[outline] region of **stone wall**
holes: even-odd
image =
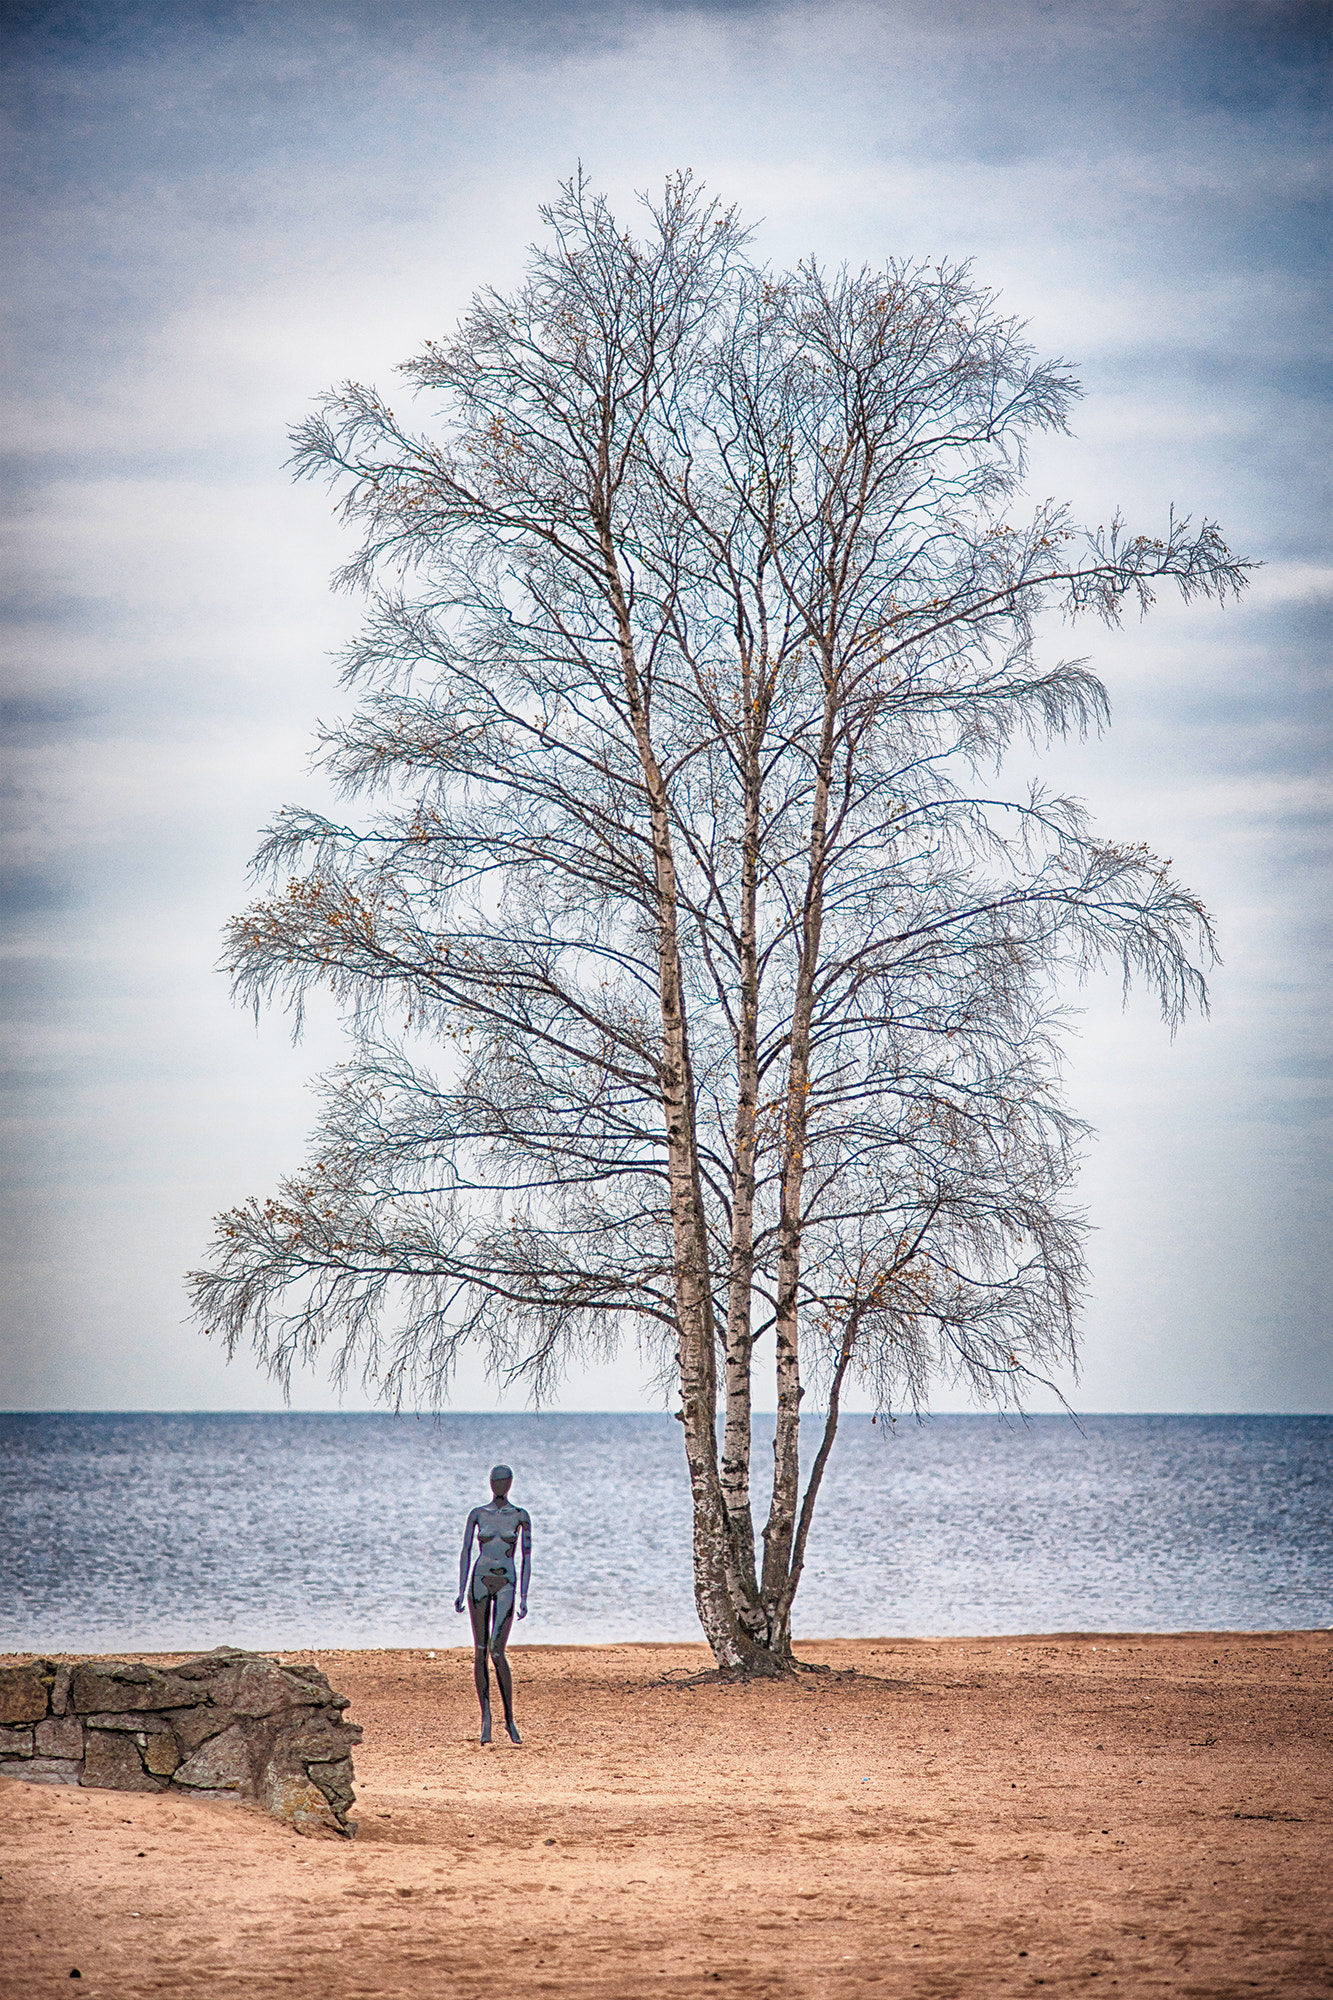
[[[361,1741],[361,1729],[341,1719],[348,1700],[334,1694],[324,1673],[310,1666],[285,1666],[266,1656],[222,1647],[165,1669],[136,1663],[92,1660],[58,1663],[46,1660],[0,1670],[0,1775],[29,1781],[257,1802],[304,1832],[354,1834],[352,1748]]]

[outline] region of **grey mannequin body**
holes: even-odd
[[[493,1664],[502,1699],[508,1736],[515,1745],[521,1742],[513,1717],[512,1678],[505,1650],[515,1611],[520,1620],[526,1617],[531,1560],[531,1520],[526,1511],[511,1504],[508,1497],[513,1475],[509,1466],[496,1465],[489,1476],[493,1496],[488,1504],[472,1509],[467,1518],[461,1552],[456,1613],[470,1610],[474,1641],[474,1676],[482,1717],[481,1744],[489,1747],[492,1737],[489,1666]],[[471,1561],[474,1537],[479,1545],[475,1565]],[[515,1552],[521,1550],[521,1572],[516,1571]]]

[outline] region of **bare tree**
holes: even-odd
[[[276,886],[229,930],[235,991],[253,1005],[326,987],[344,1007],[355,1055],[331,1076],[308,1170],[220,1218],[212,1263],[192,1277],[199,1321],[279,1375],[330,1348],[336,1377],[359,1369],[389,1399],[443,1400],[461,1344],[480,1340],[497,1370],[543,1391],[572,1350],[609,1349],[628,1326],[653,1339],[678,1393],[693,1501],[696,1606],[721,1668],[788,1671],[793,1600],[848,1373],[889,1407],[920,1406],[941,1371],[1001,1408],[1074,1351],[1083,1225],[1068,1200],[1082,1128],[1060,1101],[1058,1046],[1061,983],[1108,961],[1151,984],[1169,1024],[1205,997],[1208,915],[1148,849],[1098,839],[1077,802],[1038,790],[1014,800],[987,784],[1009,742],[1101,724],[1106,692],[1082,663],[1038,664],[1033,626],[1044,608],[1113,620],[1168,579],[1187,597],[1238,592],[1245,576],[1213,527],[1172,518],[1160,539],[1080,530],[1050,504],[1014,525],[1027,434],[1064,425],[1076,386],[1033,353],[963,266],[776,275],[753,266],[740,224],[682,178],[670,182],[641,243],[578,180],[562,188],[520,291],[478,296],[454,339],[405,365],[408,381],[440,403],[432,433],[409,432],[375,392],[347,384],[295,435],[298,472],[331,478],[362,543],[341,581],[371,593],[369,622],[344,663],[360,709],[321,737],[325,768],[370,814],[354,826],[294,808],[280,814],[256,861]],[[771,1337],[778,1411],[771,1496],[758,1551],[751,1506],[752,1370]],[[828,1406],[804,1494],[797,1453],[807,1380]]]

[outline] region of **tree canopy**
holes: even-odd
[[[1061,994],[1101,964],[1148,983],[1170,1025],[1203,1001],[1213,933],[1202,905],[1146,847],[1101,838],[1080,803],[1038,787],[1013,798],[996,781],[1008,745],[1102,725],[1108,697],[1086,662],[1041,659],[1039,613],[1116,620],[1170,582],[1186,597],[1235,594],[1246,578],[1213,524],[1171,516],[1156,536],[1080,527],[1052,501],[1019,518],[1025,439],[1066,425],[1077,388],[1063,364],[1041,361],[966,265],[905,263],[861,271],[762,268],[738,218],[678,176],[632,236],[580,179],[563,186],[517,292],[479,294],[454,335],[404,365],[430,423],[410,428],[375,390],[346,383],[295,434],[297,473],[331,480],[360,546],[339,581],[369,596],[367,624],[343,663],[356,712],[320,736],[322,762],[359,819],[284,809],[256,859],[273,888],[230,924],[228,958],[237,995],[255,1006],[327,988],[344,1008],[353,1054],[324,1081],[324,1112],[306,1169],[220,1218],[211,1262],[192,1278],[200,1322],[286,1376],[298,1356],[367,1375],[388,1399],[443,1400],[462,1343],[479,1341],[499,1373],[547,1390],[568,1354],[646,1335],[678,1400],[693,1498],[696,1603],[719,1664],[730,1671],[782,1670],[810,1524],[848,1373],[888,1408],[922,1405],[941,1372],[1002,1408],[1074,1352],[1084,1224],[1070,1197],[1082,1127],[1063,1101],[1058,1068]],[[760,1548],[751,1516],[753,1370],[767,1354],[777,1405],[772,1486]],[[827,1410],[804,1494],[798,1459],[802,1399],[813,1384]]]

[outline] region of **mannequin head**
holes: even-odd
[[[503,1502],[507,1497],[512,1483],[513,1475],[511,1468],[504,1464],[497,1464],[492,1469],[490,1475],[490,1484],[495,1500]]]

